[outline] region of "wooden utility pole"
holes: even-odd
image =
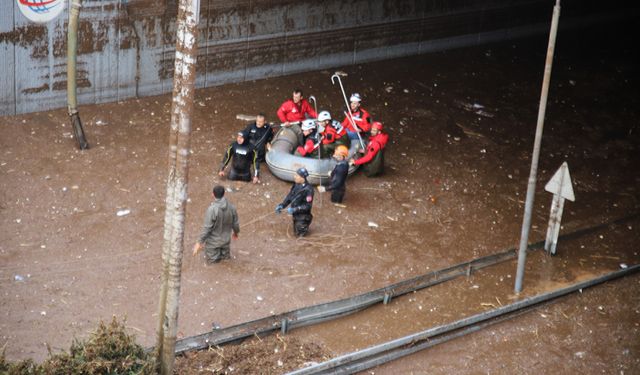
[[[82,4],[82,0],[70,0],[69,20],[67,34],[67,87],[68,109],[74,136],[80,149],[83,150],[89,148],[89,144],[87,143],[77,107],[77,71],[76,67],[77,63],[77,43],[79,15]]]
[[[168,164],[168,171],[165,220],[162,256],[163,261],[158,316],[158,334],[155,354],[159,373],[165,375],[172,375],[175,358],[175,346],[177,330],[181,271],[183,252],[184,222],[187,197],[188,167],[190,147],[191,121],[195,91],[197,47],[197,26],[199,19],[200,0],[180,0],[177,19],[177,31],[173,94]]]

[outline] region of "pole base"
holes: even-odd
[[[86,139],[82,124],[80,118],[79,113],[76,112],[70,115],[71,119],[72,126],[74,134],[74,138],[76,139],[78,146],[80,150],[84,150],[89,148],[89,145]]]

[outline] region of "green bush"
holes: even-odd
[[[52,355],[44,362],[38,366],[31,359],[15,363],[9,363],[5,361],[4,350],[0,358],[0,374],[19,375],[71,375],[75,374],[98,375],[108,374],[113,375],[140,375],[153,374],[154,370],[152,358],[141,346],[135,343],[135,338],[125,332],[124,322],[120,322],[114,317],[109,325],[102,322],[94,333],[85,341],[74,340],[68,352]]]

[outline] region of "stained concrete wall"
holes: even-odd
[[[206,87],[241,81],[423,53],[546,32],[554,2],[549,0],[312,0],[201,0],[197,87]],[[80,104],[108,102],[139,96],[162,94],[171,91],[175,43],[177,0],[84,0],[79,29],[78,80]],[[2,0],[0,4],[0,115],[38,111],[66,106],[66,32],[68,13],[45,25],[32,24],[21,14],[13,0]],[[562,25],[586,25],[636,14],[633,2],[614,0],[617,5],[604,12],[594,0],[564,0]]]

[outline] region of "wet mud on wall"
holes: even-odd
[[[513,0],[509,2],[490,0],[424,1],[307,1],[303,0],[243,1],[201,0],[198,47],[197,84],[199,88],[325,68],[404,56],[501,40],[547,31],[553,2],[538,0]],[[84,0],[80,16],[78,55],[78,83],[80,104],[116,101],[132,97],[162,94],[171,91],[175,48],[177,0]],[[66,47],[67,13],[46,25],[31,24],[19,11],[14,1],[2,1],[0,7],[0,115],[5,115],[38,111],[66,106]],[[594,1],[564,0],[561,25],[578,26],[637,14],[637,5],[623,1],[609,13],[602,11]]]

